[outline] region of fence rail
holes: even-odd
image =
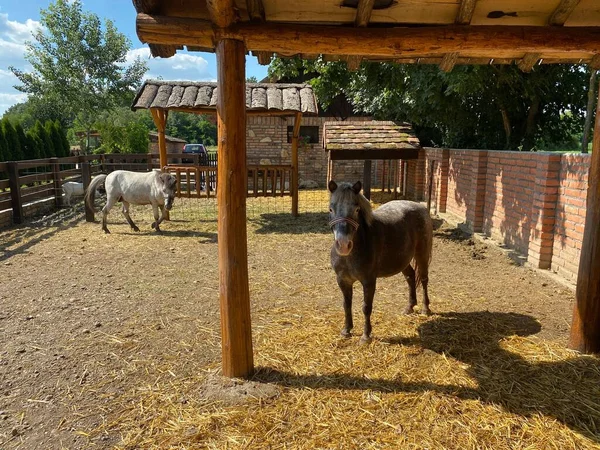
[[[159,168],[159,153],[147,154],[121,154],[89,155],[61,158],[51,158],[0,163],[0,226],[24,223],[24,205],[40,201],[45,203],[50,208],[60,208],[62,204],[62,184],[66,181],[80,181],[86,189],[92,177],[101,173],[109,173],[115,170],[124,170],[144,172]],[[163,169],[177,177],[177,196],[192,198],[211,198],[216,196],[217,184],[217,154],[204,155],[176,153],[168,155],[167,164]],[[248,197],[264,197],[293,196],[292,183],[293,167],[289,165],[248,165]],[[86,210],[86,220],[93,220],[93,212]],[[12,219],[5,218],[12,214]]]

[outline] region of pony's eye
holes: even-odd
[[[333,209],[331,208],[329,208],[329,212],[332,213],[333,213]]]
[[[355,213],[358,214],[360,210],[360,207],[358,207],[355,209]]]

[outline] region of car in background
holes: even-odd
[[[182,153],[187,154],[199,154],[199,165],[207,165],[207,151],[204,145],[196,143],[194,144],[188,144],[184,145]],[[193,163],[195,159],[191,158],[182,158],[182,163]]]

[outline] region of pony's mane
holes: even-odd
[[[371,226],[374,220],[372,207],[368,199],[366,199],[362,193],[358,193],[358,202],[363,216],[368,226]]]

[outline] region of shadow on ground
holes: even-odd
[[[510,336],[530,336],[540,331],[541,326],[532,316],[520,314],[482,311],[484,312],[446,313],[435,317],[418,328],[419,336],[414,338],[393,337],[380,340],[389,345],[417,346],[460,361],[468,365],[467,373],[476,380],[478,388],[466,388],[462,386],[407,382],[395,379],[369,379],[341,373],[317,375],[311,374],[295,374],[264,367],[257,371],[253,380],[272,383],[294,388],[372,390],[382,392],[419,392],[432,391],[466,400],[476,400],[498,406],[509,412],[527,417],[537,413],[552,417],[595,442],[600,443],[600,411],[597,406],[597,395],[600,384],[600,360],[594,357],[580,356],[566,360],[536,362],[503,348],[501,344],[502,340]]]
[[[250,223],[257,225],[256,233],[261,234],[279,233],[286,234],[299,234],[310,233],[329,234],[330,230],[327,225],[329,218],[328,213],[300,213],[299,217],[294,217],[287,213],[262,214],[259,218],[249,220]]]

